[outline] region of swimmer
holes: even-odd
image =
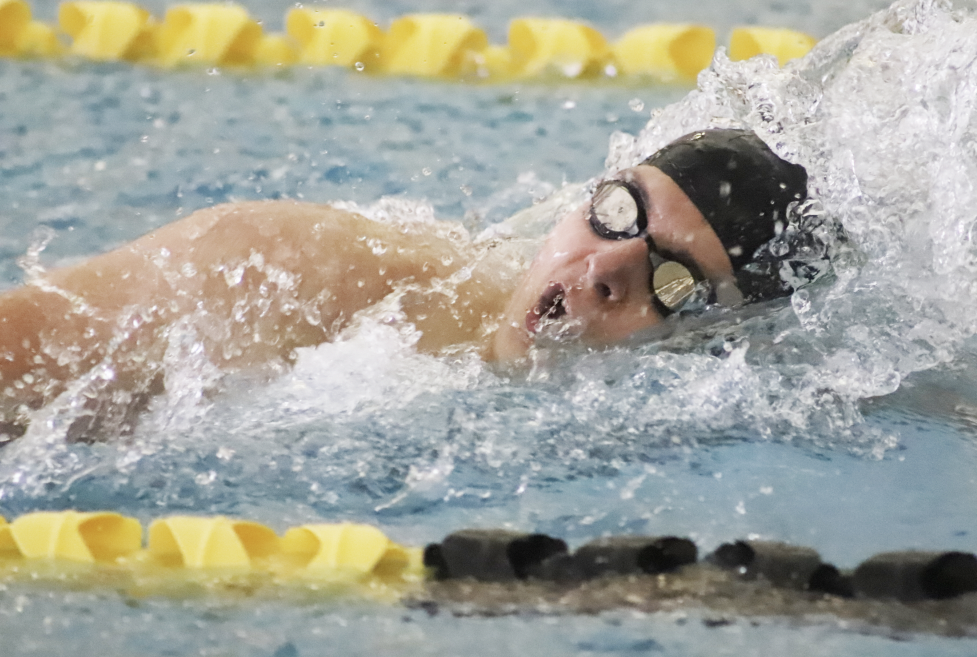
[[[166,361],[194,355],[180,352],[177,334],[191,336],[190,348],[224,371],[289,364],[297,349],[333,340],[365,313],[393,299],[392,316],[417,328],[419,350],[436,354],[476,348],[486,361],[514,362],[525,358],[536,340],[544,336],[571,339],[593,347],[607,346],[664,322],[694,299],[727,307],[787,294],[791,289],[755,254],[786,226],[789,205],[806,198],[806,170],[777,157],[754,133],[742,130],[705,130],[677,139],[640,164],[598,182],[586,202],[559,221],[526,271],[515,271],[498,249],[470,242],[449,222],[379,222],[333,207],[287,201],[233,203],[202,210],[110,252],[44,274],[0,296],[0,438],[23,434],[32,409],[41,408],[85,376],[93,392],[84,393],[93,410],[73,435],[78,439],[130,429],[149,398],[165,389]]]

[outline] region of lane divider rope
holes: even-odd
[[[717,569],[745,581],[760,581],[769,586],[842,599],[857,598],[904,603],[955,598],[977,593],[977,554],[955,551],[904,551],[876,554],[848,572],[823,561],[814,548],[754,539],[725,543],[700,560],[697,544],[687,538],[671,536],[614,536],[595,539],[571,552],[564,540],[546,535],[489,529],[459,530],[422,549],[399,545],[374,526],[353,523],[309,524],[290,528],[281,536],[261,523],[218,516],[171,516],[153,520],[145,533],[139,520],[113,512],[68,511],[27,513],[9,523],[0,516],[0,581],[45,582],[97,588],[108,585],[127,594],[185,596],[194,594],[202,585],[211,590],[260,589],[274,592],[303,590],[317,596],[325,592],[359,590],[372,599],[401,600],[427,583],[451,580],[492,583],[526,581],[572,587],[600,578],[667,574],[680,578],[701,568]]]
[[[709,64],[716,48],[716,33],[709,27],[692,24],[652,24],[636,26],[611,44],[599,31],[581,22],[560,18],[520,17],[510,22],[506,46],[491,44],[485,32],[462,14],[412,14],[397,18],[385,32],[371,19],[343,8],[293,8],[285,17],[285,34],[265,34],[260,24],[242,6],[231,4],[183,4],[169,7],[161,21],[136,4],[111,0],[81,0],[61,3],[56,27],[33,19],[30,7],[24,0],[0,0],[0,57],[75,57],[96,61],[117,61],[153,65],[164,68],[193,66],[232,67],[341,66],[378,74],[489,82],[546,78],[592,80],[604,77],[637,76],[660,82],[690,82]],[[729,37],[729,56],[736,61],[764,53],[775,56],[780,64],[808,53],[817,40],[794,30],[765,27],[736,27]]]

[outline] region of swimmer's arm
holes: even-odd
[[[137,363],[156,362],[162,357],[167,330],[179,319],[189,317],[212,362],[229,367],[248,367],[276,358],[288,358],[295,348],[322,343],[344,327],[355,313],[387,296],[399,280],[423,281],[448,274],[440,256],[452,250],[449,241],[425,226],[405,228],[374,222],[331,207],[286,202],[254,202],[224,205],[200,211],[114,250],[66,268],[54,270],[24,287],[0,296],[0,389],[7,390],[26,375],[39,379],[27,401],[33,405],[59,391],[50,382],[76,376],[110,357],[121,375],[138,370]]]

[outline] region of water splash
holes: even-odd
[[[3,452],[2,495],[53,504],[85,496],[102,501],[226,512],[269,507],[267,499],[288,500],[294,514],[410,514],[434,505],[505,505],[531,489],[583,477],[613,477],[637,463],[654,463],[733,441],[782,441],[812,451],[827,450],[879,458],[898,446],[894,436],[869,426],[862,416],[864,400],[892,393],[912,374],[953,362],[977,329],[977,254],[973,246],[977,128],[974,112],[977,83],[977,18],[937,2],[902,2],[825,40],[805,59],[779,69],[770,57],[732,63],[721,53],[700,78],[700,89],[676,104],[656,111],[641,134],[612,136],[607,167],[630,166],[677,136],[704,126],[749,126],[779,153],[808,167],[814,201],[796,214],[832,252],[833,270],[786,302],[751,315],[734,313],[659,343],[591,352],[577,348],[543,349],[530,372],[495,369],[468,352],[442,358],[420,355],[412,347],[417,338],[391,308],[381,308],[335,342],[298,352],[294,368],[215,380],[206,363],[184,358],[195,342],[174,340],[166,387],[181,391],[157,399],[133,436],[113,445],[71,446],[39,438]],[[562,211],[580,200],[584,187],[571,184],[475,240],[512,239],[515,259],[524,258]],[[369,207],[346,205],[379,221],[428,221],[434,216],[430,204],[387,198]],[[290,282],[283,279],[267,299],[285,302]],[[223,275],[233,285],[245,271],[231,266]],[[468,240],[466,227],[457,225],[452,239]],[[830,228],[843,226],[844,241]]]
[[[672,139],[701,127],[747,126],[761,135],[779,154],[808,167],[811,192],[829,219],[843,226],[852,249],[835,257],[833,278],[794,295],[793,316],[777,315],[775,342],[747,355],[755,378],[780,380],[769,392],[810,417],[791,420],[798,427],[810,424],[828,406],[834,408],[835,429],[859,424],[857,401],[893,392],[907,375],[952,361],[965,340],[976,330],[974,242],[977,165],[977,44],[972,37],[977,21],[969,11],[954,11],[946,1],[903,1],[822,41],[809,56],[779,69],[771,57],[731,63],[721,50],[710,68],[700,75],[698,92],[658,112],[638,137],[614,135],[606,165],[612,169],[632,165]],[[813,357],[790,368],[779,366],[796,348]],[[762,415],[763,403],[752,407]]]
[[[40,261],[40,256],[55,236],[55,231],[47,226],[42,226],[35,231],[30,244],[25,254],[17,259],[17,263],[24,273],[26,282],[32,282],[37,280],[45,273],[45,269]]]

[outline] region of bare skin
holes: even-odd
[[[559,320],[572,335],[588,345],[599,346],[616,343],[636,332],[660,324],[664,319],[654,308],[649,284],[650,266],[646,244],[642,239],[610,240],[598,236],[588,224],[589,203],[563,218],[550,234],[505,308],[503,322],[493,339],[493,355],[499,359],[514,360],[524,356],[541,328],[538,320],[545,312],[556,288],[562,294],[565,313]],[[620,172],[617,177],[635,182],[643,194],[648,218],[648,231],[659,248],[681,255],[698,267],[719,293],[721,302],[734,306],[743,299],[735,286],[732,265],[720,241],[698,209],[670,178],[653,166],[639,166]]]
[[[599,237],[587,223],[587,204],[560,220],[520,282],[512,274],[513,267],[489,248],[472,246],[451,223],[381,223],[331,207],[285,201],[230,204],[202,210],[115,250],[45,275],[0,297],[0,435],[15,436],[24,427],[31,409],[43,407],[81,377],[91,377],[96,394],[87,394],[91,421],[74,432],[80,440],[108,431],[127,432],[148,398],[164,389],[166,356],[176,328],[187,330],[210,363],[231,371],[293,361],[295,350],[335,339],[361,313],[394,294],[403,319],[421,332],[418,349],[432,353],[475,347],[486,360],[516,361],[524,358],[545,323],[540,321],[557,288],[563,300],[567,333],[591,346],[609,345],[663,320],[652,304],[647,246],[639,239],[615,241]],[[724,298],[739,300],[728,255],[698,210],[673,181],[654,167],[644,165],[618,173],[639,185],[649,214],[648,230],[659,247],[681,255],[699,267]]]
[[[297,349],[333,339],[361,311],[400,289],[405,319],[423,331],[417,348],[434,353],[453,345],[477,343],[508,295],[513,281],[475,266],[469,279],[452,285],[453,303],[431,289],[477,259],[472,247],[453,235],[451,224],[384,224],[329,207],[289,202],[252,202],[204,209],[120,248],[71,267],[51,271],[38,280],[0,296],[0,383],[7,433],[16,433],[15,425],[31,409],[45,405],[64,390],[66,384],[101,364],[110,366],[111,389],[135,394],[122,400],[123,414],[132,415],[150,394],[161,391],[166,331],[179,321],[187,322],[212,362],[227,370],[257,367],[270,361],[289,362]]]

